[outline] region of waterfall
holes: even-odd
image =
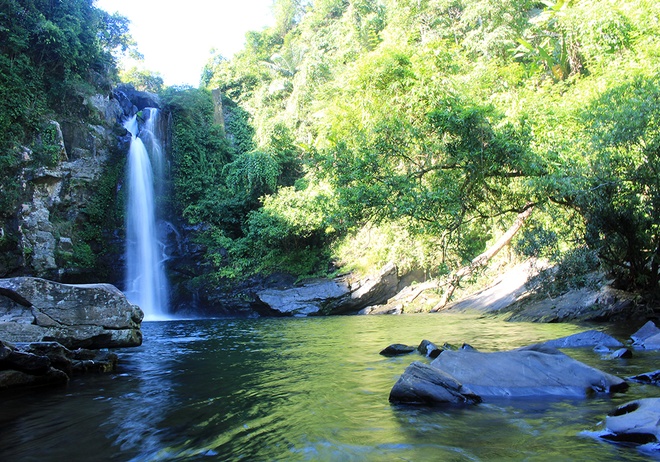
[[[163,191],[165,169],[161,142],[159,137],[158,122],[158,109],[148,108],[143,111],[146,120],[141,132],[138,127],[137,116],[131,118],[123,125],[132,135],[127,168],[128,195],[126,214],[126,269],[125,292],[129,301],[141,307],[145,314],[145,320],[157,320],[168,319],[168,286],[163,264],[166,259],[164,242],[159,237],[157,222],[158,218],[156,202],[159,192]]]

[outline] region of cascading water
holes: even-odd
[[[168,319],[168,286],[163,264],[166,259],[164,243],[160,241],[157,229],[156,196],[155,192],[162,190],[164,172],[162,147],[158,134],[158,109],[148,108],[143,111],[146,119],[144,127],[139,131],[136,115],[131,118],[123,125],[132,135],[127,168],[128,192],[126,219],[127,240],[126,245],[126,261],[127,265],[125,287],[126,296],[131,302],[141,307],[145,314],[145,320],[157,320]]]

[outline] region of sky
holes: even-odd
[[[136,42],[138,50],[144,57],[144,62],[139,66],[153,72],[158,72],[164,80],[165,85],[185,85],[198,86],[203,67],[211,55],[210,51],[214,48],[224,57],[230,58],[244,47],[245,33],[252,30],[259,31],[273,24],[272,0],[179,0],[175,1],[153,0],[96,0],[94,5],[110,13],[118,12],[129,19],[131,35]]]

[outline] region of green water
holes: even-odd
[[[388,396],[391,387],[409,363],[422,357],[416,354],[394,358],[379,356],[379,350],[392,343],[418,344],[424,338],[439,344],[466,342],[483,351],[504,350],[585,330],[583,325],[507,323],[464,315],[418,315],[394,317],[348,317],[285,319],[168,321],[143,324],[144,346],[120,351],[121,365],[117,374],[79,377],[63,390],[5,396],[0,414],[0,461],[154,460],[291,461],[408,461],[582,460],[586,461],[647,460],[654,456],[631,448],[604,443],[583,433],[600,429],[599,422],[617,405],[639,397],[660,396],[660,387],[634,385],[626,394],[577,400],[508,401],[461,408],[421,408],[389,405]],[[638,353],[631,360],[605,360],[589,349],[568,353],[596,367],[623,376],[658,369],[659,353]]]

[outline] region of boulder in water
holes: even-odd
[[[423,340],[417,348],[417,349],[421,354],[430,358],[436,358],[443,350],[438,347],[433,343],[428,340]]]
[[[396,384],[390,396],[390,400],[396,402],[457,402],[446,398],[446,393],[453,397],[456,392],[462,395],[467,394],[485,401],[498,398],[579,397],[585,397],[592,393],[612,393],[626,390],[628,386],[624,380],[586,365],[554,349],[545,348],[537,345],[516,350],[500,352],[486,353],[465,349],[454,351],[445,350],[428,366],[431,370],[417,366],[407,369]],[[477,402],[473,399],[464,402]],[[440,376],[433,375],[436,370]],[[448,388],[443,391],[436,388]]]
[[[511,351],[485,353],[468,350],[445,351],[431,363],[432,366],[454,377],[465,386],[485,399],[498,397],[517,398],[550,396],[565,397],[584,397],[594,392],[605,393],[623,391],[629,387],[624,380],[586,365],[554,349],[533,346]]]
[[[652,443],[660,441],[660,398],[646,398],[627,403],[619,407],[608,415],[605,422],[605,432],[600,437],[611,441],[644,444],[648,443]]]
[[[129,303],[123,293],[110,284],[96,284],[76,285],[62,284],[38,278],[21,277],[0,280],[0,335],[2,339],[11,342],[32,342],[55,341],[70,349],[81,348],[95,349],[137,346],[142,343],[142,334],[140,328],[143,314],[139,307]]]
[[[56,342],[44,342],[11,344],[7,342],[0,341],[0,390],[4,389],[42,386],[65,385],[72,375],[91,372],[107,372],[115,370],[118,361],[117,355],[108,351],[98,351],[79,349],[72,351]]]
[[[420,362],[413,362],[400,377],[390,392],[389,401],[396,404],[421,404],[425,405],[444,404],[476,404],[482,400],[453,377],[438,369]]]
[[[607,347],[620,348],[624,346],[621,342],[609,335],[599,331],[593,330],[587,331],[548,341],[542,343],[543,346],[550,348],[570,348],[593,347]]]
[[[649,321],[635,333],[631,337],[634,346],[639,348],[656,350],[654,349],[660,349],[660,330],[653,321]]]

